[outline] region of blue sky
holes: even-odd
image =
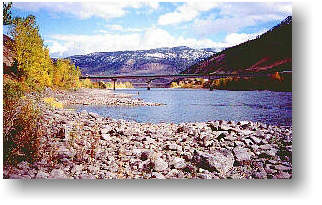
[[[33,2],[27,3],[19,2],[13,3],[13,16],[26,16],[30,14],[36,16],[41,35],[49,49],[51,57],[66,57],[71,55],[105,51],[135,50],[162,47],[187,46],[195,48],[204,48],[211,47],[221,49],[225,47],[232,46],[253,38],[271,28],[292,13],[291,3],[247,3],[235,2],[235,3],[203,1],[174,2],[140,1],[115,1],[111,0],[103,3],[80,2],[76,3],[66,2],[62,3],[56,2],[45,3]]]

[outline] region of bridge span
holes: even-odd
[[[255,72],[248,72],[250,73],[229,74],[220,74],[216,73],[204,74],[169,74],[149,75],[124,75],[96,76],[91,76],[89,75],[81,76],[80,79],[108,79],[113,81],[113,90],[115,90],[115,84],[118,79],[146,79],[147,89],[150,90],[152,80],[166,78],[202,78],[210,80],[229,77],[253,77],[268,76],[274,74],[271,72],[259,72],[253,73]],[[282,73],[291,73],[291,71],[285,71],[283,72],[279,72]]]

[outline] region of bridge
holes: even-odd
[[[255,72],[250,73],[228,74],[211,73],[207,74],[171,74],[149,75],[126,75],[104,76],[91,76],[89,75],[81,76],[80,79],[101,79],[108,80],[108,79],[113,81],[113,90],[115,90],[115,84],[118,79],[146,79],[147,89],[150,90],[152,80],[158,79],[169,78],[202,78],[206,79],[211,80],[229,77],[258,77],[269,76],[276,72],[259,72],[253,73]],[[281,72],[278,73],[282,74],[284,73],[286,74],[290,74],[293,72],[291,71],[285,71]]]

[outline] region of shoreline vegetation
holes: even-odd
[[[66,107],[77,104],[84,105],[97,104],[119,106],[127,105],[134,106],[159,106],[159,103],[151,103],[132,98],[126,94],[116,94],[107,89],[96,88],[110,88],[108,83],[91,82],[90,80],[79,80],[80,69],[66,59],[58,59],[54,61],[50,58],[48,49],[44,45],[34,16],[12,18],[10,13],[11,3],[4,3],[4,25],[10,25],[10,34],[12,38],[3,43],[12,56],[13,61],[4,63],[3,100],[3,157],[4,164],[3,177],[13,179],[35,179],[39,178],[62,179],[70,179],[151,178],[196,178],[207,179],[238,178],[292,178],[292,127],[273,126],[255,122],[213,121],[209,122],[176,124],[172,123],[140,123],[101,117],[97,114],[84,111],[78,113]],[[131,87],[131,83],[122,83],[117,87]]]
[[[292,92],[292,79],[291,74],[283,74],[276,72],[270,76],[260,77],[230,77],[211,80],[200,78],[193,78],[182,80],[179,79],[171,82],[170,88],[187,88],[200,89],[204,88],[212,90],[216,89],[221,90],[249,91],[252,90],[262,90],[281,91]]]

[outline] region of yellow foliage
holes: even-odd
[[[179,88],[180,86],[176,83],[178,82],[171,82],[171,83],[170,87],[173,88]]]
[[[63,107],[63,103],[57,101],[52,97],[47,97],[42,100],[51,107],[54,108],[62,109]]]

